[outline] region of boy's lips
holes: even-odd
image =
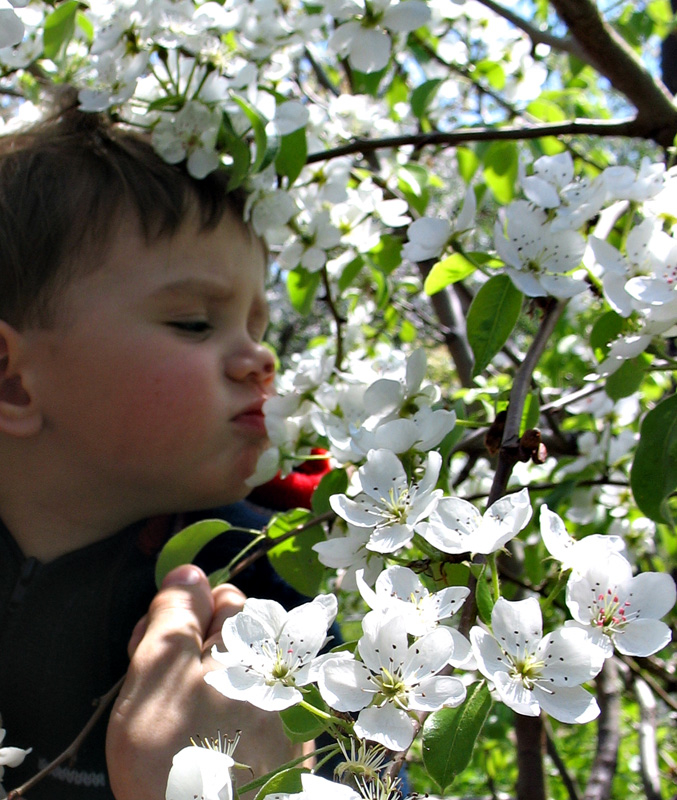
[[[232,421],[253,431],[261,434],[267,437],[267,432],[265,424],[265,417],[263,409],[265,398],[257,401],[251,404],[241,411],[232,417]]]

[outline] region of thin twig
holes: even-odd
[[[93,728],[114,700],[121,688],[126,678],[126,673],[117,683],[96,701],[96,709],[83,728],[68,747],[49,764],[20,786],[8,792],[7,800],[15,800],[23,795],[48,775],[53,770],[66,761],[75,758],[82,744]]]
[[[570,800],[580,800],[580,796],[577,785],[569,773],[566,766],[557,749],[550,720],[546,717],[543,721],[545,731],[547,752],[555,765],[558,771],[569,796]]]

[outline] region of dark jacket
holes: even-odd
[[[107,539],[43,564],[33,558],[25,558],[5,526],[0,521],[0,714],[7,733],[4,745],[34,748],[22,766],[5,770],[4,783],[6,790],[19,785],[66,748],[92,715],[93,701],[109,690],[128,668],[127,644],[134,625],[146,612],[155,593],[154,572],[157,549],[172,531],[170,517],[131,527]],[[62,766],[28,793],[28,800],[113,800],[106,774],[104,747],[107,713],[80,748],[74,764]],[[265,558],[260,558],[233,581],[247,595],[275,599],[289,608],[305,600],[278,577]],[[197,561],[208,573],[228,563],[250,539],[250,535],[234,529],[206,547]],[[261,528],[267,519],[245,502],[214,512],[191,515],[181,522],[189,523],[201,518],[220,517],[247,528]]]

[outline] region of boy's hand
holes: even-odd
[[[199,737],[215,738],[218,732],[231,739],[237,730],[243,731],[235,759],[252,767],[255,775],[264,774],[298,754],[284,734],[278,715],[261,711],[250,704],[226,699],[203,681],[204,674],[220,665],[209,657],[212,645],[219,642],[223,621],[241,610],[245,596],[233,585],[223,585],[212,591],[203,572],[197,567],[185,565],[169,573],[145,616],[136,627],[129,644],[131,663],[127,676],[112,711],[107,733],[107,762],[112,790],[117,800],[164,800],[166,783],[173,755]]]

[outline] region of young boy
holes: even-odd
[[[156,551],[171,533],[197,518],[223,515],[212,509],[241,500],[266,438],[261,406],[273,390],[274,361],[262,342],[267,323],[264,247],[242,220],[242,199],[225,191],[225,176],[216,173],[199,182],[158,157],[144,139],[94,116],[71,110],[30,131],[0,141],[0,709],[9,744],[34,748],[22,766],[5,773],[6,788],[16,787],[64,750],[93,713],[93,702],[127,672],[127,678],[113,710],[84,741],[73,764],[63,765],[28,792],[35,800],[162,800],[172,756],[194,737],[243,734],[236,758],[261,775],[294,755],[276,717],[241,703],[229,703],[203,682],[211,648],[224,619],[240,610],[245,594],[231,585],[211,592],[202,571],[189,565],[172,573],[139,624],[154,594],[153,571]],[[261,560],[238,580],[241,590],[292,604],[298,600]],[[242,536],[233,532],[205,556],[205,569],[221,566],[242,546]],[[245,528],[258,521],[245,511]]]

